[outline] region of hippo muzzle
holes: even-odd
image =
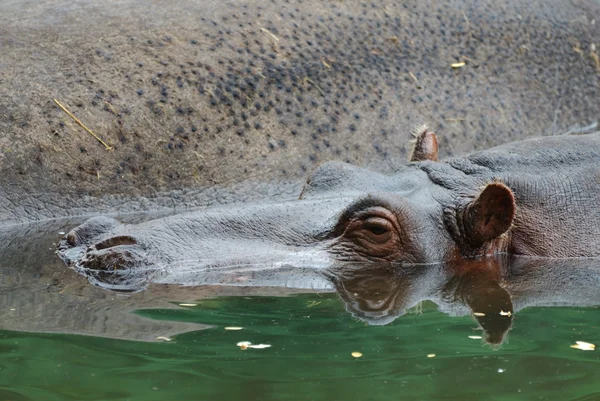
[[[337,214],[347,200],[341,199],[326,199],[317,201],[304,201],[235,206],[194,212],[147,221],[139,224],[124,224],[111,217],[99,217],[93,218],[69,232],[59,244],[59,254],[69,265],[87,276],[96,284],[114,282],[112,289],[129,289],[138,287],[150,281],[161,281],[161,277],[167,276],[176,281],[175,276],[188,276],[198,272],[212,270],[245,269],[260,266],[265,269],[290,266],[315,268],[329,266],[330,260],[327,250],[329,243],[328,237],[336,222]]]

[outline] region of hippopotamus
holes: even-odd
[[[149,7],[145,0],[109,0],[101,2],[61,0],[35,1],[0,1],[0,222],[6,224],[83,215],[180,210],[234,203],[289,199],[297,195],[307,174],[326,161],[346,162],[389,174],[401,168],[411,149],[403,138],[404,128],[431,121],[442,135],[439,157],[450,157],[529,137],[563,133],[574,127],[597,123],[600,106],[600,59],[594,38],[600,37],[600,6],[596,0],[517,0],[509,2],[448,0],[432,3],[418,0],[373,2],[300,0],[275,0],[264,2],[206,0],[194,1],[161,0]]]
[[[133,312],[145,309],[178,309],[180,303],[202,304],[204,299],[225,296],[287,296],[295,294],[317,292],[327,299],[329,293],[336,292],[351,315],[370,325],[385,325],[415,310],[424,301],[434,301],[439,311],[452,316],[472,315],[485,331],[481,335],[486,342],[499,342],[514,319],[527,321],[531,316],[518,317],[519,310],[531,307],[595,307],[600,305],[600,258],[537,258],[502,255],[426,266],[373,263],[340,263],[328,269],[290,267],[274,270],[261,266],[227,269],[188,269],[184,272],[173,269],[166,270],[148,287],[131,287],[127,297],[107,290],[111,288],[121,290],[128,283],[135,284],[130,276],[110,271],[101,276],[97,271],[81,269],[77,272],[65,268],[61,260],[52,257],[50,249],[54,247],[59,233],[77,222],[53,220],[37,224],[24,225],[8,230],[0,230],[0,300],[5,307],[0,309],[0,329],[25,332],[66,333],[143,341],[157,341],[157,337],[168,338],[182,333],[207,328],[198,321],[154,320]],[[530,337],[525,325],[521,323],[513,336]],[[337,309],[327,309],[339,319]],[[124,216],[130,224],[134,222],[129,216]],[[98,286],[89,285],[87,277]]]
[[[392,263],[396,265],[428,265],[459,260],[475,259],[498,253],[555,258],[600,257],[600,132],[578,135],[572,134],[528,139],[457,157],[437,161],[437,135],[426,128],[421,128],[415,132],[416,139],[410,161],[392,174],[383,174],[344,163],[330,162],[318,167],[309,177],[297,200],[281,202],[265,202],[202,210],[152,220],[138,224],[123,224],[111,217],[95,217],[70,231],[59,244],[59,255],[77,269],[91,271],[98,275],[125,275],[138,282],[160,281],[161,275],[187,275],[195,270],[212,270],[243,269],[251,266],[313,268],[331,267],[337,263]]]

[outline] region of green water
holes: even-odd
[[[310,294],[287,297],[224,297],[199,301],[197,306],[178,309],[149,309],[136,312],[147,318],[211,324],[212,328],[178,335],[169,342],[141,342],[62,334],[34,334],[6,331],[0,332],[0,400],[356,400],[600,400],[600,352],[573,349],[569,346],[580,340],[600,345],[600,309],[596,307],[526,308],[516,313],[509,333],[499,349],[468,337],[481,334],[473,317],[452,317],[438,311],[433,303],[427,302],[386,326],[369,326],[348,314],[336,294]],[[235,344],[240,341],[269,344],[271,348],[242,350]],[[225,326],[242,326],[242,331],[225,331]],[[361,352],[363,357],[353,358],[352,352]]]

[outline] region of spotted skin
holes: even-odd
[[[141,0],[90,3],[54,0],[39,4],[33,1],[3,2],[0,6],[0,33],[2,52],[0,88],[0,220],[7,222],[90,212],[146,210],[177,206],[184,207],[296,195],[302,179],[322,162],[337,160],[390,173],[403,164],[410,154],[410,127],[427,122],[439,136],[442,158],[535,135],[552,134],[597,121],[600,104],[600,62],[592,44],[598,43],[600,7],[596,1],[517,1],[504,4],[491,1],[324,2],[275,0],[258,4],[239,1],[158,2],[151,7]],[[55,97],[113,148],[111,152],[82,129],[52,101]],[[208,188],[230,188],[227,193]]]

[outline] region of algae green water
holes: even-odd
[[[600,400],[600,351],[584,351],[570,347],[578,341],[600,344],[600,260],[584,259],[559,260],[506,257],[473,261],[460,266],[440,265],[422,266],[342,265],[326,270],[289,268],[278,272],[260,266],[255,270],[216,271],[190,270],[186,276],[176,269],[134,294],[120,294],[90,284],[86,275],[66,268],[53,253],[64,223],[49,222],[42,226],[26,226],[0,233],[0,401],[109,400],[179,401],[192,400],[538,400]],[[236,343],[271,344],[270,348],[241,350]],[[224,281],[234,283],[243,280],[244,287],[215,285]],[[240,331],[224,330],[229,326],[243,327]],[[484,339],[503,344],[491,346]]]
[[[433,303],[427,301],[385,326],[369,326],[349,314],[336,294],[305,294],[288,297],[221,297],[199,301],[197,305],[178,309],[145,309],[136,313],[150,319],[202,323],[213,327],[179,335],[168,341],[154,343],[62,334],[35,334],[7,331],[0,332],[0,400],[368,400],[600,400],[600,355],[598,351],[583,351],[569,347],[577,341],[600,343],[600,309],[596,307],[526,308],[515,314],[511,330],[500,347],[492,347],[468,336],[482,335],[477,323],[471,316],[455,317],[439,312]],[[236,344],[241,341],[269,344],[271,348],[242,350]],[[228,326],[243,327],[238,331],[224,330]],[[352,357],[351,352],[362,352],[361,358]]]

